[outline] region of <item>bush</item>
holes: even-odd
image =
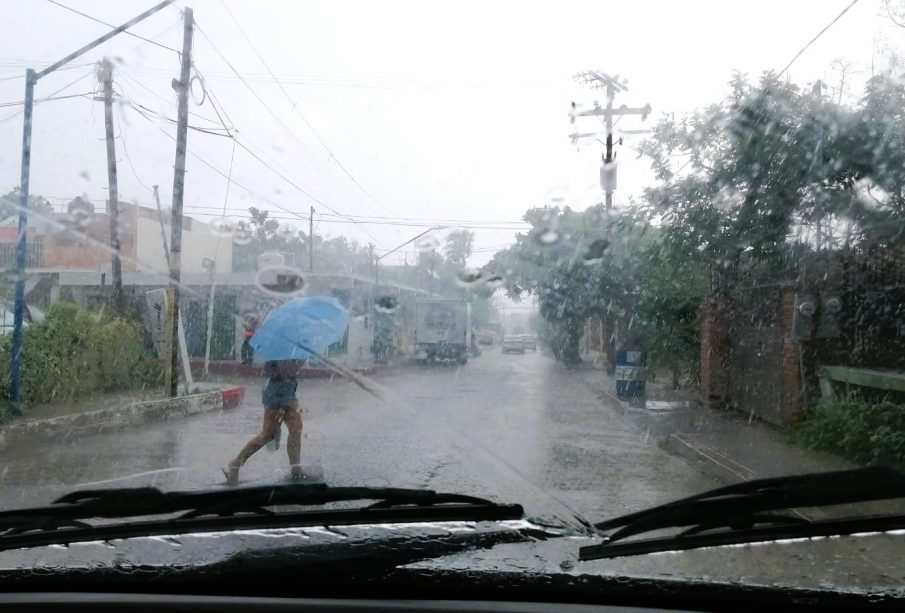
[[[810,448],[834,453],[860,464],[885,466],[905,470],[905,405],[887,401],[870,402],[856,396],[851,396],[833,402],[820,404],[811,411],[806,420],[794,428],[791,433],[791,440]]]
[[[135,323],[115,318],[101,318],[70,303],[57,303],[49,309],[44,320],[29,326],[24,330],[23,349],[23,400],[28,403],[43,403],[81,398],[100,392],[108,392],[142,386],[156,386],[161,384],[163,370],[161,361],[156,357],[145,355],[142,331]],[[0,395],[9,396],[9,364],[11,348],[11,335],[0,336]]]

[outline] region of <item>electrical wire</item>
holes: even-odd
[[[66,95],[64,96],[58,96],[39,98],[32,100],[35,104],[43,102],[63,100],[73,98],[90,96],[94,92],[85,92],[83,93]],[[10,102],[6,102],[0,103],[0,108],[3,108],[24,105],[24,101],[12,101]]]
[[[47,98],[52,98],[72,86],[95,73],[93,71],[84,74],[60,88],[50,94]],[[1,124],[22,114],[24,109],[20,109],[0,119],[0,124]]]
[[[304,216],[280,205],[261,196],[248,187],[242,184],[195,152],[187,148],[187,152],[203,164],[219,175],[226,179],[237,187],[287,214],[292,215],[294,219],[307,220]],[[358,222],[354,220],[348,220],[355,224],[370,238],[377,244],[382,246],[378,240]],[[170,134],[146,115],[142,114],[140,115],[150,121],[164,134],[169,138],[175,142],[176,138]],[[264,162],[259,157],[255,156],[255,159],[262,163],[266,167],[276,172],[274,169]],[[339,213],[327,205],[317,200],[314,200],[332,212]],[[234,142],[247,151],[250,151],[241,143],[234,136]],[[290,183],[292,186],[297,187],[294,183]]]
[[[90,15],[63,4],[56,0],[46,0],[47,2],[66,10],[74,13],[92,21],[113,29],[119,27],[103,21]],[[178,54],[180,53],[178,50],[134,33],[124,29],[123,33],[132,36],[145,42]]]
[[[804,52],[815,42],[846,13],[860,0],[852,0],[836,17],[813,37],[789,62],[777,75],[777,78],[781,77]]]
[[[395,214],[393,210],[386,206],[369,193],[345,167],[330,148],[324,141],[306,117],[300,110],[297,103],[293,99],[277,77],[233,14],[225,3],[220,1],[224,8],[255,54],[289,102],[292,108],[305,124],[330,157],[359,190],[374,203],[390,213]]]
[[[287,133],[291,135],[299,144],[306,151],[312,156],[313,165],[319,169],[329,180],[330,176],[317,160],[317,156],[314,152],[283,120],[267,103],[258,93],[220,50],[200,26],[196,21],[195,26],[198,32],[207,42],[213,50],[220,58],[239,79],[252,95]]]

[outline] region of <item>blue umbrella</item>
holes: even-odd
[[[349,321],[349,313],[336,299],[326,296],[313,296],[293,299],[271,311],[256,331],[250,342],[256,354],[266,360],[299,360],[314,357],[311,351],[321,353],[330,345],[339,341],[344,337]]]

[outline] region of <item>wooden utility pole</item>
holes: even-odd
[[[121,247],[119,235],[118,181],[113,120],[113,88],[112,84],[113,64],[105,57],[98,67],[98,75],[103,85],[103,94],[106,140],[106,146],[108,186],[107,212],[110,219],[110,244],[113,251],[111,264],[112,280],[111,306],[114,312],[120,316],[124,315],[124,307],[122,283]]]
[[[167,303],[167,346],[170,352],[166,359],[165,385],[169,396],[174,397],[178,392],[178,370],[179,350],[177,341],[179,329],[179,289],[181,274],[181,258],[182,226],[188,123],[188,99],[190,79],[193,32],[193,12],[191,8],[184,8],[184,21],[183,48],[181,56],[181,69],[179,81],[173,81],[173,86],[178,94],[176,143],[173,193],[171,215],[170,264],[170,284]]]
[[[309,248],[309,264],[308,271],[313,272],[314,235],[313,232],[313,217],[315,210],[313,206],[310,207],[309,222],[309,234],[308,238]]]

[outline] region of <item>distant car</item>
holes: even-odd
[[[520,335],[520,338],[525,348],[525,349],[529,349],[532,351],[537,351],[537,345],[536,336],[529,334]]]
[[[513,337],[505,337],[502,343],[502,353],[512,353],[525,354],[525,346],[521,338],[512,336]]]

